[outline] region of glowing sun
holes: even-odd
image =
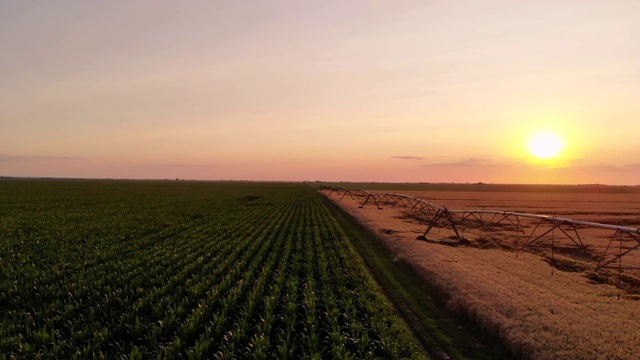
[[[564,142],[558,135],[552,132],[540,132],[535,134],[529,139],[528,146],[529,153],[533,156],[539,159],[550,159],[558,157],[564,147]]]

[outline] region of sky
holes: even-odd
[[[18,1],[0,0],[0,176],[160,179],[237,180],[531,183],[640,185],[640,1],[563,1],[552,0],[361,1]],[[560,152],[548,159],[539,159],[529,147],[536,132],[552,133],[562,142]]]

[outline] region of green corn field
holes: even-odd
[[[423,358],[413,340],[367,272],[364,265],[317,192],[308,184],[184,182],[156,181],[4,180],[0,182],[0,358],[64,358],[147,359],[151,358],[224,359],[324,359]]]

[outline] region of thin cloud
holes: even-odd
[[[467,159],[453,162],[437,163],[430,163],[422,165],[428,167],[438,166],[445,167],[470,167],[482,165],[484,166],[489,165],[498,165],[491,160],[493,159],[487,158],[478,157],[474,157]]]
[[[141,164],[135,165],[136,167],[147,168],[162,168],[185,169],[206,169],[219,168],[220,166],[216,164],[210,164],[206,163],[202,164],[195,164],[183,163],[185,164],[177,163],[159,163],[155,164],[151,163],[147,163],[145,164]]]
[[[0,163],[26,163],[37,162],[60,161],[64,161],[85,160],[85,157],[58,156],[31,155],[16,155],[0,154]]]
[[[618,166],[602,164],[599,165],[591,166],[584,167],[587,169],[591,169],[600,171],[619,172],[632,172],[640,170],[640,164],[633,164]]]
[[[423,160],[427,159],[425,157],[417,156],[392,156],[393,159],[410,160]]]

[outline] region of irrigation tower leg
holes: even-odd
[[[438,209],[436,213],[430,222],[428,227],[425,231],[423,235],[417,237],[416,240],[427,240],[426,236],[432,229],[435,225],[439,219],[445,216],[450,223],[452,228],[456,235],[456,237],[460,242],[461,238],[460,235],[453,219],[451,215],[445,207],[444,209]]]
[[[438,209],[429,224],[423,235],[417,237],[416,239],[419,240],[427,240],[426,236],[431,230],[442,215],[442,210]]]

